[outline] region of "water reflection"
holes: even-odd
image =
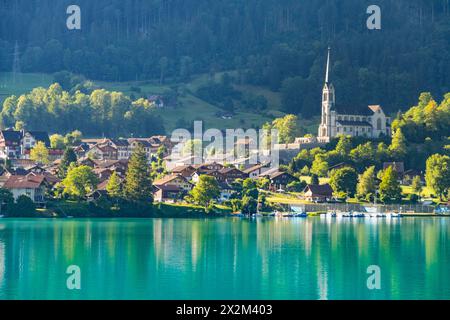
[[[269,299],[450,299],[450,275],[448,271],[450,253],[448,249],[450,224],[447,218],[364,219],[330,220],[318,218],[296,219],[252,219],[222,219],[87,220],[3,220],[0,224],[0,299],[7,299]],[[82,273],[82,291],[71,291],[66,288],[66,267],[73,264],[80,266]],[[381,269],[381,290],[368,290],[366,284],[368,275],[365,271],[369,265],[378,265]]]

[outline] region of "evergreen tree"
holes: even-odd
[[[144,148],[139,144],[134,150],[129,162],[125,180],[124,189],[124,195],[127,200],[138,202],[153,202],[152,186],[152,182],[150,174],[150,170],[148,162]]]
[[[311,177],[311,183],[309,184],[314,185],[319,185],[320,181],[319,183],[319,178],[316,174],[312,174]]]
[[[335,150],[339,155],[344,156],[348,156],[352,148],[351,137],[346,135],[341,135],[337,144]]]
[[[110,177],[106,187],[108,194],[111,198],[116,199],[120,197],[121,193],[121,181],[119,177],[116,172],[113,172],[113,173]]]
[[[71,147],[67,147],[64,152],[59,166],[58,169],[58,176],[63,179],[66,175],[69,168],[72,163],[76,163],[77,161],[77,157],[74,151]]]
[[[397,129],[394,134],[392,140],[390,147],[389,145],[389,150],[391,153],[392,157],[396,159],[397,160],[403,160],[407,153],[406,139],[401,130],[402,129]]]

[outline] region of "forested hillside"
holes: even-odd
[[[15,42],[20,50],[20,71],[52,73],[65,70],[91,79],[113,81],[152,79],[162,82],[187,81],[193,74],[237,70],[231,81],[238,84],[253,84],[281,92],[283,108],[286,112],[311,116],[320,112],[320,92],[323,81],[326,47],[332,45],[332,76],[339,102],[357,107],[369,104],[382,104],[387,111],[392,112],[410,107],[420,92],[429,91],[439,97],[450,90],[450,9],[449,0],[242,0],[79,0],[75,1],[59,0],[0,0],[0,71],[12,71]],[[66,27],[66,7],[71,4],[79,4],[82,15],[82,30],[70,32]],[[367,7],[373,3],[382,8],[382,30],[371,30],[366,27]],[[220,99],[224,101],[234,99],[234,90],[222,91]],[[198,94],[209,96],[207,86]],[[230,103],[222,103],[225,110]]]

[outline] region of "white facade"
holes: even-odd
[[[340,135],[359,136],[364,136],[370,138],[377,138],[383,135],[391,135],[390,123],[390,119],[383,111],[380,105],[374,105],[368,106],[369,110],[365,110],[360,115],[358,112],[340,113],[336,105],[335,88],[329,79],[330,65],[330,48],[328,52],[325,82],[322,94],[322,100],[321,123],[318,132],[318,142],[328,142],[332,139]]]

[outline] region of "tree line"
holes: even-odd
[[[143,98],[134,101],[129,97],[120,92],[109,91],[102,89],[96,89],[86,93],[78,90],[73,93],[63,90],[59,84],[55,83],[47,89],[41,87],[33,89],[30,93],[19,96],[10,96],[4,101],[0,116],[0,124],[1,128],[15,127],[19,129],[25,127],[31,130],[42,130],[51,132],[66,133],[76,130],[81,130],[86,136],[108,136],[112,137],[127,136],[146,136],[164,133],[162,121],[154,112],[154,108],[149,101]]]

